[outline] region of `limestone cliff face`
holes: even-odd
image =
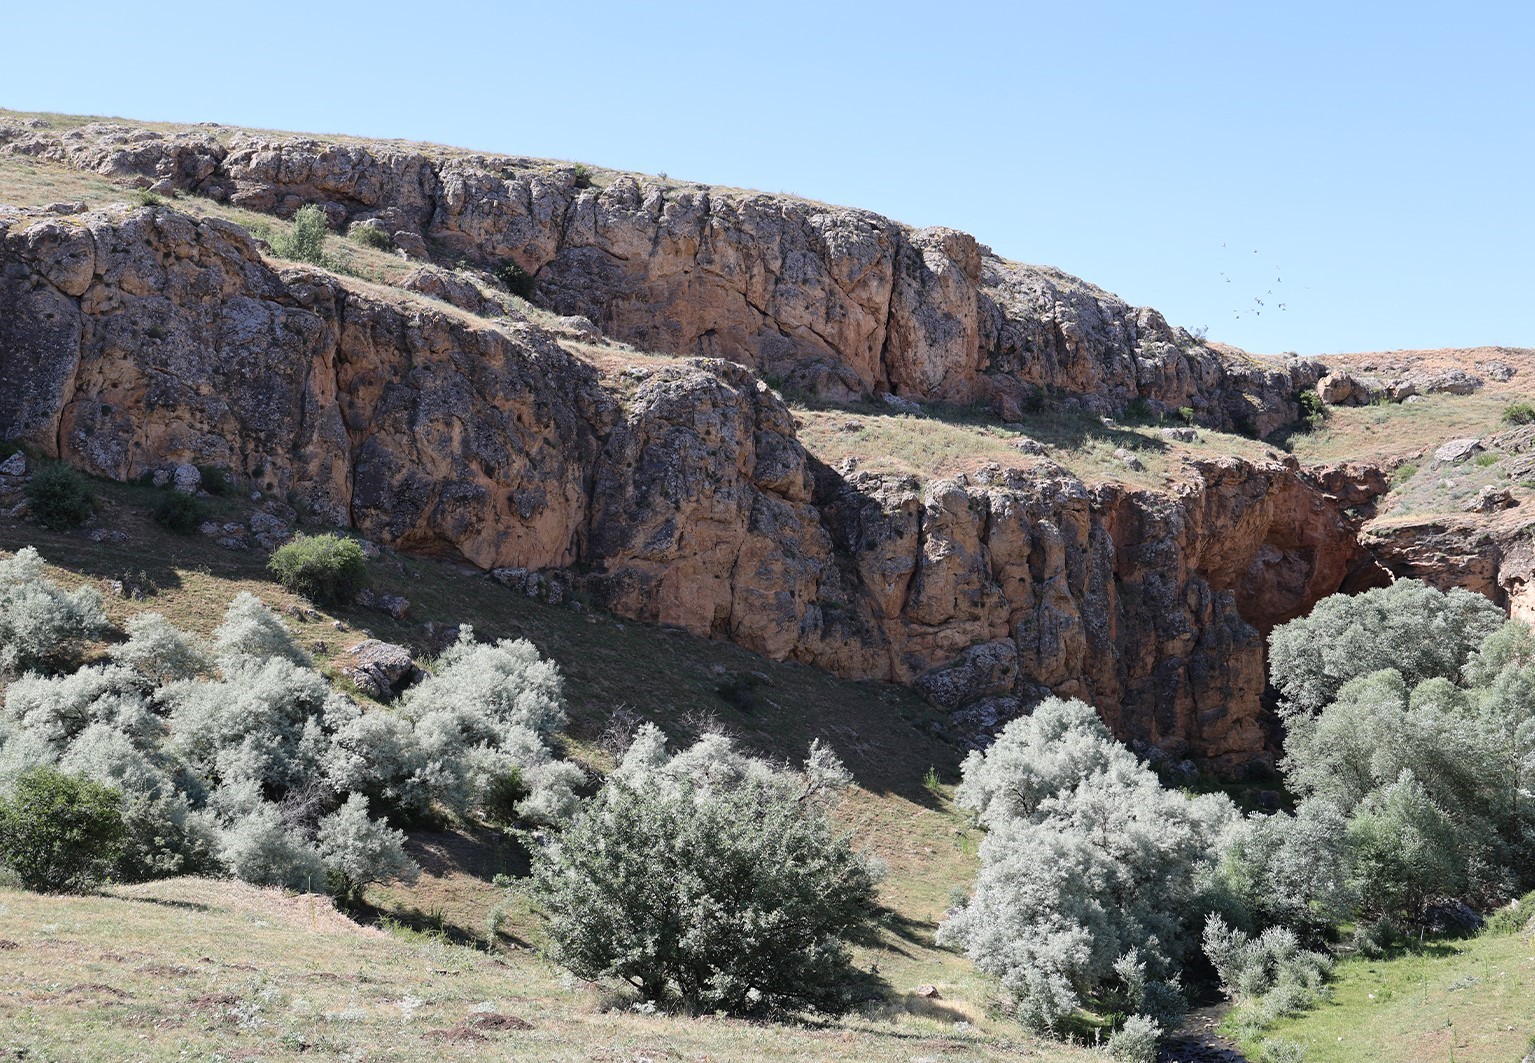
[[[732,360],[698,359],[635,366],[607,381],[531,323],[490,323],[436,303],[307,269],[272,269],[242,229],[157,207],[76,214],[0,210],[0,434],[123,480],[179,460],[225,465],[261,491],[299,499],[317,516],[409,550],[461,554],[482,567],[579,568],[591,593],[615,611],[852,675],[908,682],[954,710],[961,726],[981,734],[1046,689],[1093,700],[1121,736],[1233,761],[1262,751],[1263,632],[1341,586],[1361,563],[1352,508],[1385,490],[1379,471],[1305,473],[1292,463],[1224,459],[1194,464],[1168,494],[1084,484],[1058,469],[1000,469],[924,484],[898,477],[837,474],[801,447],[789,409],[753,374]],[[937,237],[924,258],[939,286],[970,277],[977,260],[962,238]],[[911,318],[893,326],[915,337],[942,335],[943,321]]]
[[[1268,365],[1208,346],[1161,318],[1059,271],[1004,261],[963,233],[941,228],[913,230],[874,214],[786,197],[718,189],[626,174],[606,175],[595,188],[574,168],[521,158],[203,132],[170,134],[100,123],[60,133],[0,125],[0,148],[280,214],[318,203],[337,226],[372,220],[415,256],[493,266],[513,261],[536,278],[539,301],[563,314],[586,315],[612,336],[658,352],[733,360],[833,400],[890,391],[922,402],[989,403],[1009,417],[1040,390],[1112,414],[1137,397],[1165,410],[1191,406],[1209,426],[1267,434],[1297,418],[1296,391],[1316,382],[1316,364]]]

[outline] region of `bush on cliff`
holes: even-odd
[[[50,462],[41,465],[26,484],[26,495],[34,519],[43,527],[52,530],[62,530],[78,526],[89,520],[95,513],[94,497],[85,478],[69,466],[59,462]]]
[[[274,253],[280,257],[308,263],[328,269],[333,263],[325,248],[329,233],[329,225],[325,213],[317,206],[310,204],[302,207],[295,213],[290,231],[273,235],[270,242]]]
[[[277,549],[271,557],[268,567],[286,589],[316,601],[338,604],[348,604],[369,582],[366,560],[359,544],[354,540],[330,532],[315,536],[300,535]]]

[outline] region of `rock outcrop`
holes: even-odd
[[[783,401],[736,362],[699,358],[629,370],[612,389],[533,324],[483,321],[439,304],[385,296],[314,269],[269,267],[242,229],[157,208],[72,214],[0,213],[0,422],[5,436],[118,480],[178,464],[220,465],[248,484],[400,549],[461,555],[487,569],[580,569],[589,593],[615,611],[850,674],[914,684],[965,717],[999,721],[1047,690],[1093,700],[1121,735],[1231,761],[1261,752],[1262,632],[1342,585],[1359,559],[1352,517],[1361,477],[1304,475],[1292,462],[1201,461],[1171,495],[1084,484],[1057,470],[1000,469],[924,484],[894,476],[838,475],[805,453]]]
[[[0,150],[43,156],[81,169],[288,216],[304,203],[321,206],[337,230],[356,223],[384,230],[398,246],[492,269],[512,262],[535,279],[539,301],[560,313],[588,317],[607,334],[652,351],[733,360],[832,401],[889,392],[924,402],[994,405],[1005,417],[1043,392],[1110,414],[1137,400],[1167,411],[1189,406],[1205,425],[1265,435],[1297,419],[1297,393],[1315,384],[1323,369],[1311,361],[1265,364],[1172,327],[1154,310],[1130,307],[1112,295],[1056,270],[1003,261],[963,232],[940,228],[911,230],[878,215],[781,196],[729,191],[627,174],[603,174],[596,185],[581,170],[536,160],[199,130],[168,134],[118,124],[93,124],[59,133],[0,123]]]

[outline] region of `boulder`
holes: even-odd
[[[1486,485],[1478,493],[1464,508],[1466,512],[1485,513],[1496,512],[1517,506],[1518,502],[1507,488],[1500,488],[1493,485]]]
[[[341,675],[353,682],[362,693],[379,700],[390,700],[424,675],[403,646],[369,638],[336,656],[331,663]]]
[[[1171,427],[1160,430],[1163,438],[1172,441],[1191,443],[1198,442],[1199,438],[1197,430],[1191,427]]]
[[[1453,439],[1443,444],[1434,451],[1434,456],[1437,461],[1448,464],[1454,464],[1467,460],[1484,449],[1479,439],[1466,437]]]
[[[1134,471],[1144,471],[1145,466],[1135,453],[1125,448],[1117,448],[1114,452],[1114,457],[1128,468]]]
[[[171,473],[171,486],[178,492],[192,494],[197,493],[201,489],[202,477],[200,471],[195,465],[183,463],[176,466]]]
[[[913,686],[933,704],[952,711],[985,697],[1005,694],[1011,691],[1018,677],[1018,647],[1010,639],[998,639],[971,647],[949,664],[930,670],[917,678]]]
[[[384,595],[378,599],[378,608],[397,621],[404,621],[409,614],[411,605],[410,601],[402,596],[392,595]]]
[[[1330,373],[1319,380],[1316,386],[1316,392],[1323,402],[1330,405],[1360,404],[1364,389],[1352,375],[1341,371]]]
[[[28,471],[28,464],[26,456],[23,452],[17,451],[0,463],[0,476],[6,477],[17,478],[26,476]]]

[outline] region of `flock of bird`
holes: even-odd
[[[1236,308],[1232,311],[1236,319],[1241,319],[1245,311],[1261,318],[1263,309],[1270,306],[1262,296],[1255,295],[1248,306]],[[1279,275],[1281,268],[1275,265],[1274,271],[1276,275],[1274,282],[1276,286],[1282,284],[1282,279]],[[1274,308],[1280,311],[1287,311],[1286,302],[1277,302]],[[1227,284],[1232,283],[1232,278],[1223,271],[1219,274]],[[1268,288],[1265,294],[1271,298],[1274,296],[1274,288]],[[1260,253],[1255,249],[1252,254],[1256,255]],[[1223,242],[1222,247],[1227,247]]]

